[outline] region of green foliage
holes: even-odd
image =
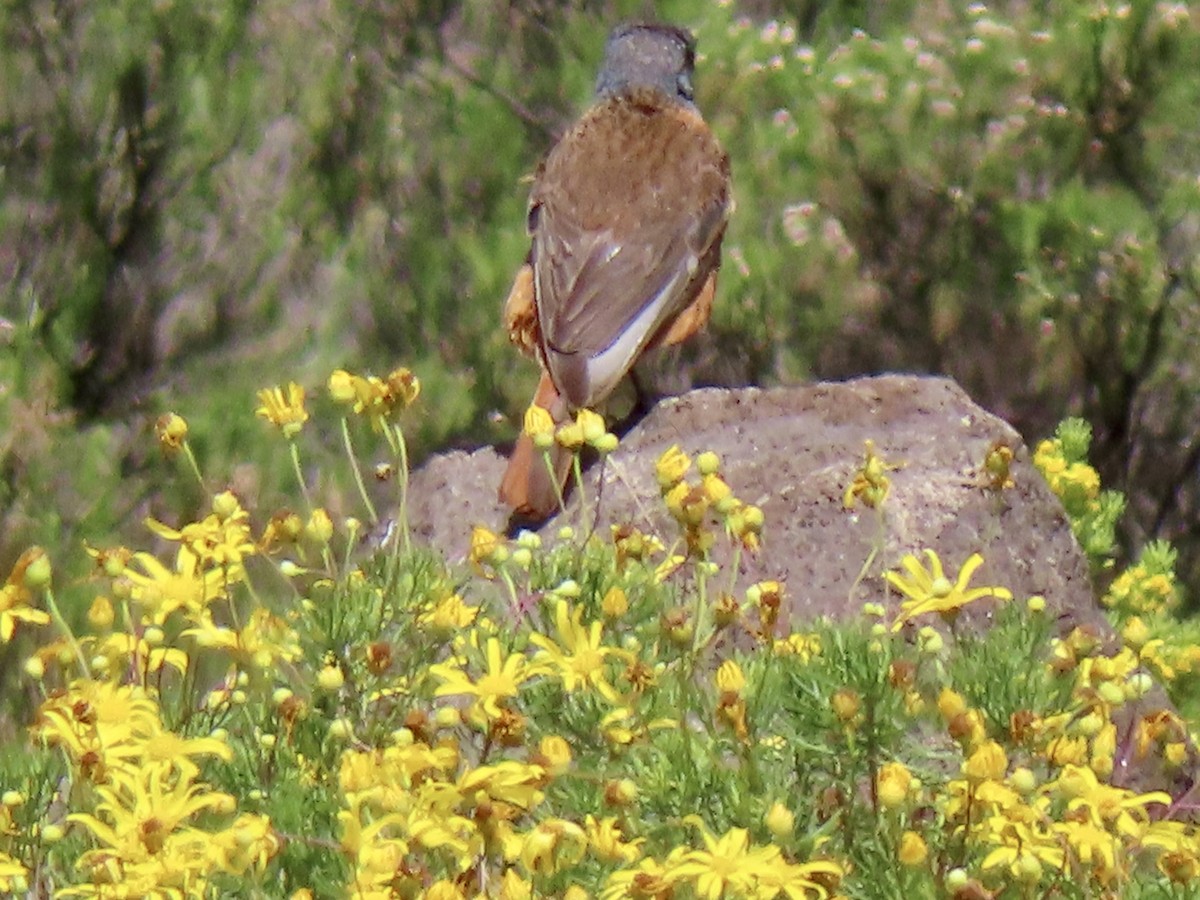
[[[480,0],[332,5],[300,15],[258,5],[108,4],[102,9],[24,0],[0,12],[0,68],[16,90],[0,104],[0,237],[20,261],[0,298],[11,346],[32,342],[46,377],[11,382],[21,403],[50,412],[49,438],[69,443],[100,414],[120,422],[110,441],[82,442],[78,455],[103,454],[154,494],[165,476],[135,440],[164,406],[162,388],[194,422],[221,421],[268,366],[315,389],[337,365],[388,369],[400,359],[420,369],[441,413],[410,435],[417,458],[453,440],[507,440],[537,373],[515,362],[498,325],[498,310],[524,252],[525,175],[587,98],[607,27],[640,7],[551,4],[526,12]],[[699,103],[733,158],[737,202],[714,320],[717,348],[685,361],[692,381],[746,382],[900,369],[946,372],[1032,437],[1046,434],[1065,411],[1094,424],[1098,469],[1133,499],[1129,541],[1167,527],[1177,536],[1187,583],[1195,561],[1186,447],[1194,444],[1199,375],[1190,361],[1196,337],[1196,131],[1185,124],[1200,97],[1194,66],[1200,40],[1181,6],[1149,3],[930,8],[927,4],[777,3],[774,20],[754,19],[736,4],[673,0],[657,13],[694,28],[700,41]],[[268,494],[279,489],[248,431],[224,435],[212,449],[255,467]],[[31,452],[9,447],[11,492],[40,491]],[[96,537],[111,532],[113,519],[67,510],[64,523]],[[70,493],[103,468],[99,461],[52,478]],[[103,474],[86,492],[113,490]]]
[[[1092,442],[1092,427],[1083,419],[1069,418],[1059,424],[1053,440],[1043,441],[1035,452],[1033,460],[1063,504],[1075,535],[1096,571],[1111,566],[1118,522],[1126,506],[1126,498],[1120,491],[1101,490],[1099,473],[1089,464],[1088,457]]]
[[[986,635],[967,633],[959,634],[956,653],[948,667],[950,679],[971,705],[983,712],[993,733],[1000,733],[1010,728],[1014,715],[1062,705],[1066,700],[1071,686],[1065,679],[1057,678],[1042,665],[1044,650],[1050,639],[1052,624],[1043,617],[1032,616],[1018,604],[1006,604],[997,614]]]
[[[1200,854],[1197,828],[1149,814],[1173,798],[1111,784],[1117,764],[1131,759],[1165,784],[1186,760],[1189,719],[1144,704],[1155,673],[1173,691],[1191,691],[1200,668],[1197,644],[1155,636],[1176,600],[1171,547],[1153,543],[1105,595],[1126,645],[1114,650],[1085,627],[1060,636],[1042,598],[1013,599],[1001,586],[970,589],[979,556],[950,573],[932,549],[894,562],[857,620],[793,630],[780,582],[737,588],[738,564],[722,569],[706,556],[710,540],[734,541],[737,553],[764,552],[747,508],[720,479],[717,454],[665,453],[655,472],[681,535],[563,527],[552,541],[526,532],[509,541],[476,526],[467,563],[457,566],[412,545],[403,520],[380,546],[353,516],[335,522],[309,495],[303,436],[321,444],[323,411],[312,416],[294,385],[260,395],[282,477],[299,477],[295,507],[263,517],[226,490],[211,497],[211,513],[179,525],[147,523],[171,549],[168,562],[120,547],[93,550],[87,619],[75,627],[61,618],[51,560],[35,550],[4,581],[0,635],[39,639],[12,679],[37,710],[5,694],[9,715],[31,726],[0,755],[0,890],[78,894],[182,888],[195,897],[447,892],[560,896],[572,886],[619,897],[631,879],[657,879],[680,894],[707,892],[713,883],[727,896],[897,896],[965,890],[1020,894],[1034,889],[1082,898],[1118,887],[1131,897],[1168,891]],[[372,425],[370,443],[344,419],[348,469],[363,467],[353,444],[376,445],[403,479],[406,441],[396,421],[422,392],[411,373],[399,370],[384,380],[338,372],[330,393]],[[1037,451],[1051,484],[1098,493],[1087,424],[1069,420]],[[163,426],[159,437],[203,486],[192,441],[180,420]],[[1005,601],[984,632],[967,627],[963,607]]]

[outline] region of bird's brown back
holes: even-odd
[[[728,158],[696,110],[647,87],[607,98],[591,109],[551,150],[534,180],[530,217],[537,312],[548,365],[555,381],[572,406],[592,405],[600,388],[597,373],[586,373],[586,362],[611,346],[646,307],[657,299],[665,301],[652,333],[686,307],[719,257],[719,247],[730,205]]]

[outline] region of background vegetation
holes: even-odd
[[[279,491],[256,423],[241,414],[254,388],[292,378],[316,390],[337,365],[383,372],[402,362],[421,374],[429,410],[412,436],[414,453],[511,438],[535,377],[531,366],[518,365],[498,326],[498,310],[523,251],[524,176],[587,99],[607,28],[648,8],[632,2],[499,3],[489,0],[161,3],[13,0],[0,9],[0,444],[0,570],[33,541],[52,547],[112,536],[150,512],[173,522],[202,508],[208,498],[160,492],[169,471],[148,437],[150,422],[169,408],[187,415],[207,471],[225,472],[249,503]],[[687,351],[684,380],[699,383],[774,383],[896,369],[946,373],[1034,441],[1071,413],[1094,427],[1093,456],[1106,483],[1130,497],[1122,538],[1130,556],[1152,535],[1175,541],[1185,584],[1200,585],[1200,379],[1196,359],[1198,316],[1200,36],[1196,9],[1180,3],[714,2],[675,0],[655,5],[657,16],[693,27],[700,44],[699,103],[734,159],[737,203],[711,338]]]

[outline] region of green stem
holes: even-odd
[[[692,651],[694,667],[702,644],[708,642],[707,630],[708,608],[707,598],[708,556],[706,552],[701,560],[697,561],[696,568],[697,576],[696,580],[697,588],[697,596],[694,617],[693,646]]]
[[[298,446],[294,441],[289,441],[290,454],[294,473],[306,504],[307,511],[311,514],[314,507],[312,501],[308,488],[303,475]]]
[[[378,523],[378,516],[367,492],[352,442],[347,418],[342,418],[342,431],[343,443],[360,496],[367,510],[372,527]]]
[[[883,547],[886,541],[886,520],[882,506],[876,507],[878,528],[869,553],[864,563],[854,581],[848,593],[848,599],[853,606],[856,591],[869,572]]]
[[[405,551],[411,550],[411,538],[408,519],[407,503],[409,480],[409,462],[406,441],[400,426],[396,425],[393,429],[395,439],[394,444],[400,467],[399,480],[400,501],[399,503],[398,522]]]
[[[84,678],[91,678],[90,668],[83,654],[82,649],[56,603],[53,591],[48,586],[45,591],[46,603],[52,618],[74,652]]]
[[[198,484],[202,491],[206,491],[204,480],[193,452],[189,442],[183,441],[183,449],[190,468]]]
[[[586,494],[582,474],[581,452],[574,451],[572,466],[572,472],[579,498],[579,503],[580,517],[578,521],[581,531],[583,530],[583,524],[586,519],[586,511],[587,507]]]

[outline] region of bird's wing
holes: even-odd
[[[553,149],[536,180],[530,218],[533,241],[531,256],[544,356],[554,382],[572,406],[592,406],[613,389],[651,338],[685,308],[717,262],[717,252],[729,211],[728,160],[696,112],[669,103],[653,109],[612,102],[588,115]]]

